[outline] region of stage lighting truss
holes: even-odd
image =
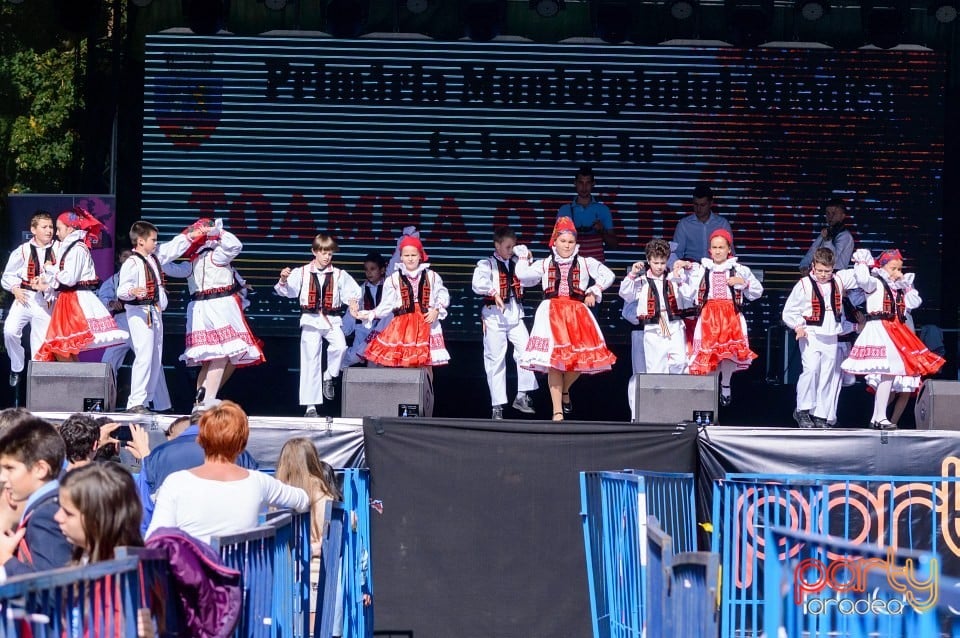
[[[928,6],[927,11],[928,15],[932,16],[939,22],[943,24],[948,24],[952,23],[957,19],[958,13],[958,2],[954,0],[933,0]]]
[[[794,6],[796,12],[804,19],[811,22],[819,20],[825,16],[830,10],[830,4],[825,0],[797,0]]]
[[[693,17],[697,9],[697,4],[696,0],[667,0],[666,4],[666,8],[670,16],[677,21],[684,21]]]
[[[529,5],[530,9],[535,11],[539,16],[547,18],[555,16],[561,11],[565,9],[565,0],[530,0]]]

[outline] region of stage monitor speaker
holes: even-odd
[[[29,361],[26,391],[26,409],[35,412],[82,412],[86,411],[101,412],[111,412],[115,410],[116,400],[116,387],[112,366],[104,363],[70,362],[45,362]]]
[[[713,375],[636,374],[633,422],[641,423],[672,424],[688,421],[698,421],[715,425],[718,421],[718,377]]]
[[[420,368],[400,368],[350,367],[345,369],[342,390],[342,417],[415,417],[432,416],[433,408],[433,388],[425,370]]]
[[[942,380],[929,380],[924,382],[915,404],[915,420],[917,429],[960,430],[960,381]]]

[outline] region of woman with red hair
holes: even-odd
[[[529,249],[524,245],[514,246],[514,253],[518,258],[516,273],[524,286],[542,284],[545,298],[537,310],[526,348],[520,359],[521,366],[539,372],[546,372],[553,410],[552,420],[561,421],[574,410],[569,394],[570,388],[581,374],[593,374],[610,370],[616,358],[606,345],[598,324],[589,307],[595,306],[603,290],[611,286],[615,278],[612,271],[594,258],[580,256],[576,228],[571,218],[561,216],[556,222],[549,244],[553,254],[532,264]],[[595,279],[595,285],[589,286],[590,278]]]
[[[56,221],[56,232],[59,242],[54,245],[55,263],[46,267],[44,274],[37,277],[35,288],[56,299],[44,342],[36,356],[37,361],[76,361],[80,352],[122,344],[128,340],[128,333],[118,327],[113,317],[97,296],[96,292],[100,284],[90,250],[92,240],[98,238],[103,226],[94,216],[80,206],[59,215]]]
[[[703,375],[718,372],[720,385],[720,404],[726,406],[732,402],[730,386],[731,377],[734,372],[747,369],[758,355],[749,348],[746,320],[741,311],[742,302],[758,299],[763,293],[763,286],[747,267],[739,263],[733,253],[732,233],[724,229],[717,229],[710,235],[708,249],[710,257],[703,258],[699,264],[677,259],[673,267],[675,277],[682,281],[681,293],[699,313],[694,332],[689,367],[690,374]]]

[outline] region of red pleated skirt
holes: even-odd
[[[721,360],[730,360],[735,362],[739,370],[746,369],[758,355],[749,348],[745,321],[742,315],[737,312],[732,300],[710,299],[704,305],[694,331],[693,352],[689,369],[690,374],[708,374],[717,368]]]

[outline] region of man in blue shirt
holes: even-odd
[[[800,269],[802,273],[809,273],[813,260],[813,256],[817,249],[823,247],[828,248],[834,253],[835,259],[834,263],[837,270],[849,267],[854,249],[854,238],[845,224],[846,214],[844,201],[840,198],[834,197],[829,200],[824,209],[826,225],[815,239],[800,263]]]
[[[558,217],[570,217],[577,229],[577,239],[580,246],[579,255],[586,257],[592,257],[602,262],[604,261],[604,246],[615,249],[618,242],[613,230],[612,216],[608,207],[597,200],[591,193],[596,183],[592,167],[584,166],[578,170],[575,181],[577,195],[571,203],[562,205],[559,210]]]
[[[725,218],[712,212],[713,198],[712,190],[708,185],[700,184],[695,189],[693,195],[693,206],[694,212],[684,217],[678,222],[673,238],[677,246],[675,253],[670,260],[670,265],[678,258],[698,262],[703,258],[708,256],[709,238],[712,233],[718,229],[723,229],[732,234],[732,228]]]

